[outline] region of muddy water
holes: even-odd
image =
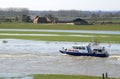
[[[119,77],[120,79],[120,44],[106,44],[108,43],[100,44],[106,47],[110,54],[110,56],[109,58],[105,58],[87,57],[77,57],[66,55],[59,53],[59,49],[60,49],[63,47],[71,47],[72,45],[81,44],[86,45],[89,43],[73,42],[56,42],[38,41],[19,40],[13,39],[0,39],[0,77],[15,77],[27,75],[32,74],[75,74],[86,75],[90,75],[101,76],[103,72],[104,73],[106,72],[108,73],[110,77]],[[6,40],[9,42],[5,43],[1,42],[4,40]]]

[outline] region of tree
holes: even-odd
[[[30,22],[31,20],[30,16],[24,15],[22,15],[22,21],[25,22]]]
[[[97,23],[99,16],[99,14],[95,13],[94,12],[91,16],[91,19],[93,23]]]

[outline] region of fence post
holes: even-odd
[[[102,79],[106,79],[104,77],[104,72],[102,75]]]
[[[108,78],[108,73],[106,71],[106,79]]]

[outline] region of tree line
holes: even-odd
[[[102,17],[120,17],[120,11],[86,11],[72,10],[60,10],[58,11],[30,11],[31,16],[32,15],[37,15],[35,14],[42,16],[47,14],[51,14],[55,16],[62,17],[84,17],[88,18],[93,16]]]
[[[25,19],[30,18],[29,13],[29,9],[25,8],[0,8],[0,22],[7,22],[18,21],[22,21],[20,22],[25,21]]]
[[[32,16],[39,15],[37,16],[42,16],[51,15],[59,20],[64,21],[68,21],[73,20],[77,18],[81,18],[86,20],[90,22],[91,23],[95,23],[104,22],[105,24],[105,22],[109,23],[110,21],[110,23],[114,21],[120,22],[120,11],[87,11],[73,10],[60,10],[58,11],[31,11],[28,13]]]
[[[95,21],[102,20],[102,21],[114,19],[112,20],[120,20],[120,11],[88,11],[72,10],[67,10],[51,11],[32,11],[26,8],[0,8],[0,21],[5,21],[3,20],[7,21],[11,20],[11,21],[15,20],[13,21],[23,21],[27,22],[32,21],[35,16],[46,16],[50,15],[55,18],[62,20],[72,20],[76,18],[81,18],[83,19]]]

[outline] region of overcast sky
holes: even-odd
[[[98,10],[102,10],[113,11],[120,10],[120,0],[0,0],[0,8],[8,8],[12,7],[17,8],[27,8],[31,10],[91,10],[89,11]]]

